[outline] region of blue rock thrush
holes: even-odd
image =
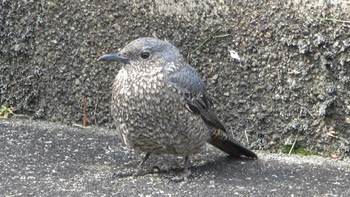
[[[185,157],[184,173],[180,176],[174,178],[174,180],[184,180],[190,175],[189,166],[189,157],[201,151],[207,142],[219,149],[234,157],[239,157],[243,156],[257,159],[257,155],[232,138],[218,118],[208,95],[205,85],[197,71],[186,62],[177,48],[168,42],[153,38],[146,37],[137,39],[128,44],[117,54],[108,54],[100,57],[99,61],[115,61],[125,63],[117,75],[113,84],[111,109],[116,125],[116,130],[119,137],[127,146],[146,153],[135,175],[139,175],[145,162],[151,154],[173,154]]]

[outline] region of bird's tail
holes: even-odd
[[[233,157],[239,157],[243,156],[251,158],[257,158],[257,155],[253,152],[240,143],[235,140],[227,134],[225,133],[221,133],[220,137],[216,136],[212,136],[211,140],[208,141],[208,144],[209,143],[217,148]],[[223,132],[222,130],[220,131]]]

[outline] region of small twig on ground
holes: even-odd
[[[300,106],[301,105],[302,108],[305,109],[305,110],[312,118],[316,118],[315,117],[310,111],[310,110],[307,109],[304,104],[301,103],[297,101],[296,104],[297,102]]]
[[[83,127],[86,128],[87,114],[87,110],[85,97],[83,95],[82,99],[83,111]]]
[[[73,123],[72,126],[80,128],[87,128],[82,125]]]
[[[247,144],[250,144],[247,132],[245,129],[244,131],[247,142]]]
[[[87,119],[87,108],[86,101],[84,96],[82,96],[82,101],[81,99],[82,104],[83,114],[83,125],[73,123],[72,126],[78,127],[81,128],[86,128],[87,126],[86,127]]]
[[[292,151],[293,151],[298,138],[298,136],[297,136],[293,143],[291,148],[288,154],[289,155],[291,155]]]
[[[97,98],[94,110],[94,118],[95,126],[97,126],[97,106],[98,100]]]
[[[231,34],[226,34],[228,33],[224,34],[216,35],[213,37],[218,38],[223,38],[229,36]]]
[[[350,24],[350,21],[346,20],[337,19],[333,18],[319,18],[319,19],[327,21],[337,22]]]

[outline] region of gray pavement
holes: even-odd
[[[140,158],[140,154],[127,149],[113,133],[113,131],[102,128],[92,127],[85,129],[67,126],[55,123],[13,118],[6,120],[0,118],[0,196],[7,196],[215,196],[339,196],[350,196],[350,167],[349,163],[314,156],[306,157],[291,155],[274,154],[258,151],[259,160],[237,160],[229,158],[209,146],[203,153],[192,158],[192,168],[193,175],[188,182],[174,183],[168,181],[167,176],[172,176],[181,172],[183,159],[171,156],[151,156],[145,168],[159,167],[161,171],[140,177],[129,177],[119,178],[113,177],[113,173],[128,173],[134,170]]]

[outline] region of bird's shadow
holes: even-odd
[[[241,171],[250,166],[248,165],[255,163],[258,159],[242,158],[236,158],[228,156],[222,155],[216,155],[209,158],[202,156],[196,156],[189,169],[192,173],[190,177],[189,176],[190,180],[198,175],[202,175],[205,171],[205,174],[214,174],[221,177],[232,177],[229,172],[236,171]],[[183,173],[184,169],[182,165],[178,161],[174,166],[174,160],[177,159],[173,157],[172,159],[167,158],[163,158],[154,162],[150,162],[150,164],[144,167],[143,172],[136,175],[133,174],[137,171],[137,164],[132,167],[129,164],[129,168],[127,171],[119,172],[113,174],[112,179],[127,178],[132,176],[136,177],[159,176],[159,177],[168,179],[169,177],[173,177]]]

